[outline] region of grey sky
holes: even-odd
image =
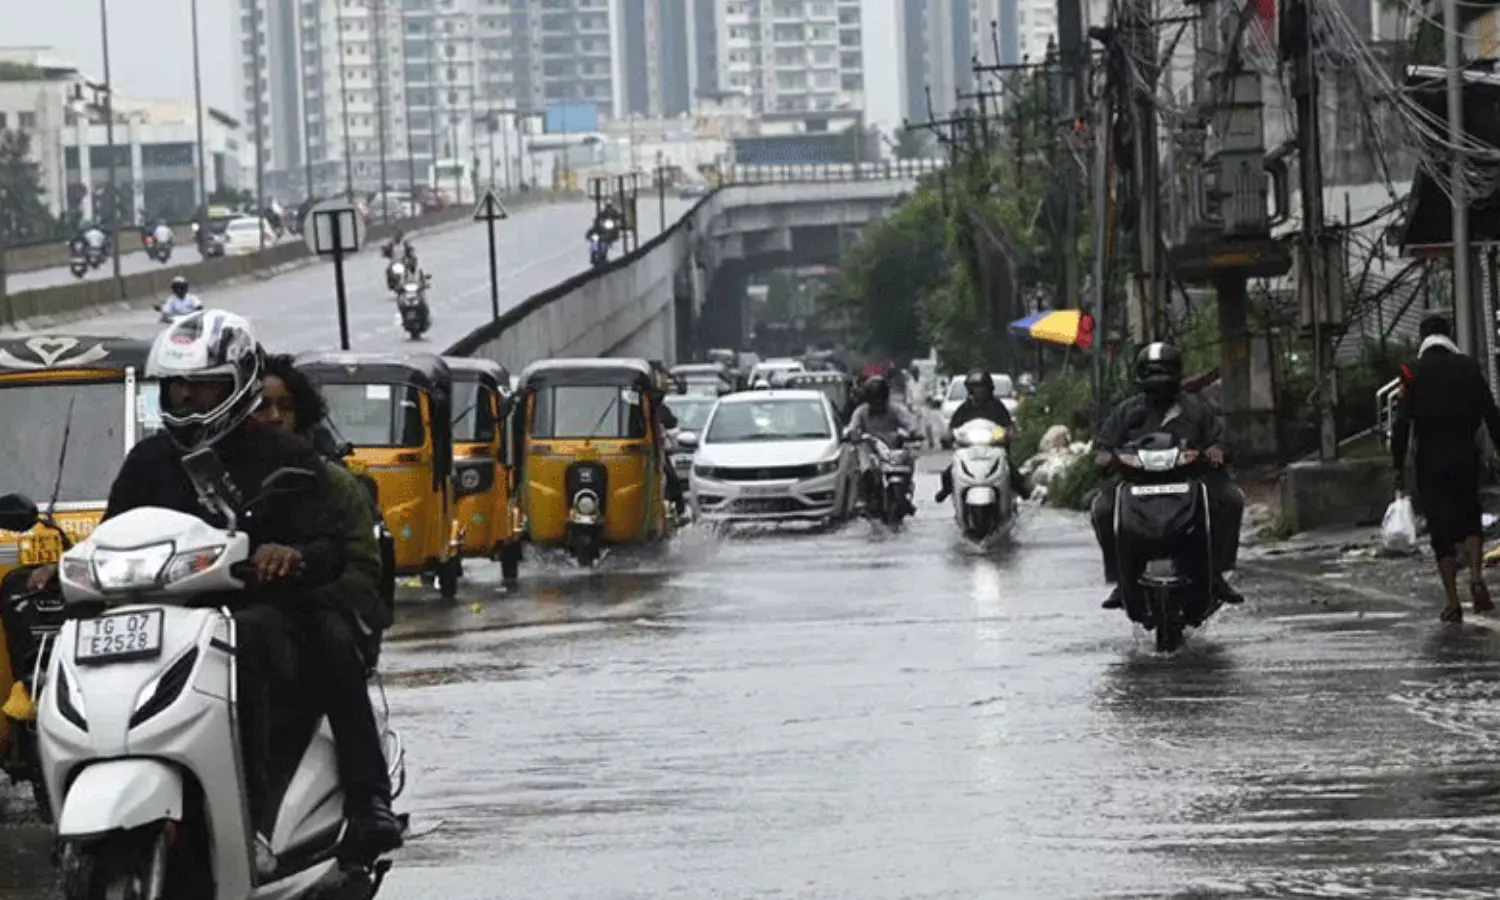
[[[107,0],[112,74],[120,94],[141,99],[173,99],[191,102],[193,94],[190,0]],[[3,6],[28,6],[26,15],[5,14],[0,44],[7,46],[47,45],[102,80],[103,72],[98,0],[4,0]],[[233,61],[229,19],[232,0],[199,0],[200,24],[205,100],[216,107],[231,109]]]
[[[106,0],[109,15],[112,75],[122,95],[143,99],[192,100],[190,0]],[[3,0],[3,6],[28,5],[28,15],[3,14],[4,24],[0,43],[7,46],[48,45],[102,79],[103,71],[99,24],[99,0]],[[867,118],[889,130],[899,126],[899,75],[896,68],[884,62],[896,58],[894,0],[862,0]],[[229,22],[234,0],[199,0],[204,88],[208,103],[233,112],[233,54]]]

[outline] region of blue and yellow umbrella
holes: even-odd
[[[1032,339],[1067,346],[1076,346],[1086,350],[1093,344],[1093,319],[1089,314],[1079,309],[1042,311],[1012,322],[1011,327]]]

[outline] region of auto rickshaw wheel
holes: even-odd
[[[500,549],[499,558],[501,565],[503,581],[507,583],[513,583],[518,580],[519,568],[523,553],[521,543],[504,544]]]
[[[452,599],[456,597],[459,580],[462,574],[462,564],[460,558],[454,557],[440,564],[438,568],[436,580],[440,595],[443,599]]]

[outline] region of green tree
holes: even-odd
[[[889,218],[867,225],[858,241],[843,257],[840,276],[820,295],[820,303],[841,309],[864,339],[868,349],[900,359],[922,356],[925,345],[917,303],[923,293],[941,284],[951,269],[941,197],[928,189],[910,195]]]
[[[39,166],[30,158],[30,139],[27,133],[19,131],[0,131],[0,245],[11,246],[42,240],[50,236],[56,224],[47,207]]]

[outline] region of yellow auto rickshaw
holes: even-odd
[[[456,529],[453,491],[452,380],[448,365],[437,355],[421,353],[354,353],[317,351],[298,356],[295,364],[320,384],[329,409],[329,421],[340,437],[354,446],[351,462],[370,476],[376,484],[377,501],[394,541],[395,573],[433,577],[445,599],[456,595],[462,560],[454,550]]]
[[[657,427],[652,368],[645,359],[546,359],[524,369],[507,421],[506,458],[518,460],[516,502],[523,538],[536,547],[564,547],[581,565],[592,565],[609,546],[652,544],[670,536],[674,523],[666,493],[662,434]]]
[[[56,563],[66,544],[87,538],[102,517],[112,482],[128,450],[158,422],[155,384],[141,379],[151,342],[77,335],[26,335],[0,339],[0,417],[10,425],[0,443],[6,463],[0,479],[0,490],[31,497],[41,510],[42,523],[23,533],[0,531],[0,577],[19,567]],[[11,645],[0,622],[0,766],[14,779],[41,783],[27,737],[36,712],[21,679],[31,673],[16,671],[24,661],[10,659]],[[36,635],[55,630],[56,623],[33,602],[23,619]]]
[[[518,526],[510,499],[512,492],[510,471],[501,458],[503,424],[511,394],[511,380],[508,371],[496,362],[482,358],[444,357],[453,377],[454,488],[458,529],[455,551],[464,558],[491,558],[501,560],[503,577],[509,582],[517,577],[521,551]]]

